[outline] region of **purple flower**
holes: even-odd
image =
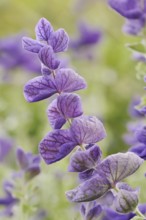
[[[48,98],[54,94],[56,93],[69,92],[73,92],[82,89],[86,88],[86,83],[84,79],[72,70],[70,69],[61,69],[56,72],[56,76],[54,80],[54,77],[51,75],[46,76],[48,77],[41,76],[34,78],[27,82],[24,88],[24,93],[25,99],[29,102],[34,102],[42,100]]]
[[[21,169],[24,173],[27,180],[29,180],[33,178],[40,173],[40,156],[36,155],[34,155],[31,153],[26,153],[20,148],[18,148],[17,151],[17,160],[19,165]]]
[[[9,153],[10,152],[13,145],[13,140],[9,138],[0,138],[0,162],[3,162],[4,161],[6,157]]]
[[[85,202],[94,200],[101,197],[102,196],[110,189],[110,185],[107,179],[101,176],[100,176],[97,175],[92,178],[82,183],[77,187],[74,189],[67,192],[66,193],[67,198],[72,202]]]
[[[62,159],[63,158],[69,154],[77,145],[88,144],[95,143],[105,138],[106,134],[105,130],[101,122],[95,117],[94,117],[81,116],[74,119],[70,129],[64,130],[55,130],[51,132],[49,132],[45,138],[41,141],[39,147],[40,153],[47,164],[50,164]]]
[[[114,206],[116,211],[120,213],[128,213],[135,210],[138,204],[138,195],[137,191],[130,190],[120,189],[120,191],[118,193],[114,202]]]
[[[87,203],[87,207],[84,203],[81,207],[81,212],[85,220],[92,220],[99,217],[102,211],[101,205],[100,205],[95,201],[91,201],[93,202]]]
[[[51,70],[54,70],[58,68],[60,64],[60,62],[56,56],[55,52],[56,53],[62,52],[67,50],[69,41],[69,38],[67,34],[64,30],[65,29],[59,29],[56,31],[54,31],[52,26],[51,26],[50,22],[45,19],[46,18],[41,18],[37,24],[35,29],[36,35],[36,39],[38,40],[32,40],[34,39],[24,37],[23,40],[23,48],[27,50],[34,53],[38,53],[40,59],[43,64]]]
[[[81,47],[84,47],[90,45],[94,45],[98,43],[101,39],[101,32],[97,29],[93,29],[92,27],[88,26],[84,23],[80,23],[79,26],[79,34],[80,34],[78,39],[74,40],[73,39],[70,43],[70,47],[77,50],[78,49]]]
[[[13,211],[12,210],[14,205],[18,202],[20,201],[18,199],[13,197],[11,192],[13,188],[13,185],[9,182],[8,181],[4,183],[3,188],[5,193],[5,197],[1,197],[0,200],[0,206],[3,206],[4,208],[5,209],[0,212],[0,216],[11,216],[13,215]]]
[[[139,1],[135,0],[130,1],[128,0],[108,0],[109,5],[115,10],[123,16],[129,19],[136,19],[140,17],[141,17],[142,12],[141,11],[141,6]]]
[[[140,126],[142,127],[138,127],[135,131],[135,136],[140,143],[142,143],[146,144],[146,126]]]
[[[127,0],[108,0],[109,5],[120,14],[126,18],[126,23],[123,28],[123,32],[124,31],[129,34],[135,35],[139,34],[144,27],[146,22],[146,1],[144,0],[142,0],[142,2],[135,0],[131,1]]]
[[[72,156],[70,160],[70,162],[68,170],[71,172],[82,172],[86,170],[91,170],[89,169],[95,168],[100,161],[101,156],[101,152],[100,148],[96,145],[93,146],[87,150],[85,151],[76,151]]]
[[[131,117],[143,117],[144,116],[138,109],[137,111],[136,105],[137,107],[140,103],[141,102],[140,97],[136,96],[134,97],[133,98],[129,106],[129,107],[128,111]]]
[[[136,154],[143,159],[146,160],[146,145],[142,143],[139,143],[135,145],[130,148],[129,151],[130,151]]]
[[[67,120],[70,119],[77,117],[83,114],[81,103],[81,100],[79,96],[75,94],[67,93],[62,93],[62,94],[58,96],[58,98],[53,101],[49,107],[47,113],[48,111],[48,117],[51,124],[54,129],[60,129]]]
[[[18,34],[20,35],[13,36],[6,38],[0,40],[0,65],[7,71],[20,67],[20,68],[24,68],[26,70],[30,72],[41,73],[41,67],[38,61],[38,60],[37,56],[34,55],[27,52],[23,50],[21,43],[21,41],[22,35]]]
[[[104,195],[109,189],[114,188],[117,183],[134,173],[140,166],[143,162],[143,160],[135,154],[130,152],[126,153],[120,153],[113,155],[109,156],[105,159],[98,165],[97,170],[94,175],[93,177],[82,183],[77,187],[75,189],[71,190],[66,193],[68,199],[73,202],[81,202],[94,200]]]
[[[79,33],[77,38],[71,40],[69,45],[70,49],[74,52],[74,55],[78,58],[91,59],[95,58],[94,57],[95,50],[94,50],[96,45],[98,45],[101,41],[102,36],[102,32],[98,29],[100,28],[95,28],[86,24],[86,23],[81,22],[78,26]]]

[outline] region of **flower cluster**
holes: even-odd
[[[95,117],[88,116],[84,116],[82,108],[81,99],[77,94],[71,93],[78,90],[86,88],[86,83],[83,77],[79,76],[74,70],[66,68],[62,68],[61,62],[57,56],[58,53],[67,50],[69,40],[68,36],[65,31],[61,29],[54,31],[52,26],[46,19],[42,18],[36,26],[36,36],[37,40],[33,40],[29,38],[23,38],[24,48],[32,52],[38,53],[38,56],[42,64],[42,76],[37,77],[31,80],[25,85],[24,92],[25,99],[29,102],[34,102],[42,100],[56,94],[57,96],[48,107],[47,114],[51,125],[54,130],[48,133],[44,139],[40,142],[39,149],[40,153],[47,164],[50,164],[62,159],[70,153],[76,146],[80,146],[81,149],[87,146],[85,145],[93,144],[103,139],[106,135],[105,129],[100,121]],[[69,124],[69,129],[61,129],[65,123]]]
[[[62,68],[61,60],[59,58],[58,53],[67,50],[69,39],[65,31],[61,29],[54,31],[49,21],[43,18],[38,23],[35,28],[36,34],[36,40],[24,37],[23,40],[23,45],[25,49],[33,53],[37,53],[42,65],[42,75],[34,78],[27,82],[24,88],[24,93],[25,99],[29,102],[36,102],[50,97],[55,95],[55,99],[50,104],[47,111],[47,115],[53,130],[46,135],[39,144],[39,152],[47,164],[51,164],[60,160],[67,156],[72,150],[78,146],[70,161],[68,170],[71,172],[75,172],[79,173],[80,185],[74,189],[66,192],[66,196],[70,201],[79,203],[82,202],[89,202],[89,206],[88,208],[83,204],[81,209],[85,219],[92,219],[100,215],[103,210],[104,212],[104,201],[93,201],[98,199],[105,200],[102,198],[112,197],[112,204],[115,210],[120,213],[127,213],[137,210],[138,200],[138,190],[133,189],[128,185],[120,181],[131,175],[138,169],[144,160],[132,152],[113,154],[102,160],[101,157],[101,149],[95,144],[105,138],[106,132],[102,123],[99,119],[94,116],[84,116],[81,102],[81,98],[73,92],[86,88],[86,81],[72,69]]]
[[[136,35],[140,34],[144,27],[146,23],[146,1],[144,0],[131,0],[133,1],[127,0],[108,0],[109,5],[116,11],[121,15],[126,18],[126,22],[123,28],[123,31],[127,33],[132,35]]]

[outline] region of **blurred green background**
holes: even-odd
[[[125,43],[136,42],[140,39],[124,35],[121,30],[123,19],[109,8],[106,1],[98,0],[52,0],[0,0],[0,37],[3,38],[19,33],[27,33],[27,36],[35,38],[34,27],[40,18],[44,17],[50,21],[56,30],[61,27],[65,29],[70,37],[78,36],[77,25],[79,21],[83,21],[92,26],[101,30],[103,34],[103,38],[100,44],[95,46],[94,60],[81,59],[77,58],[70,49],[65,55],[69,60],[70,66],[86,79],[88,86],[86,90],[79,92],[83,100],[84,113],[88,115],[95,115],[99,117],[103,120],[107,133],[107,138],[98,144],[102,147],[104,156],[121,151],[126,151],[129,147],[122,141],[122,136],[126,131],[126,124],[130,118],[128,114],[128,107],[131,99],[134,95],[143,94],[143,80],[137,80],[135,68],[136,64],[132,59],[132,53],[125,47]],[[28,104],[23,97],[23,86],[27,81],[35,76],[35,73],[29,74],[20,68],[18,68],[9,72],[10,81],[6,82],[3,80],[0,81],[0,136],[7,136],[12,137],[15,141],[15,147],[20,146],[27,150],[36,153],[38,152],[38,144],[47,132],[51,130],[48,121],[46,113],[46,109],[50,101],[42,101],[38,103]],[[39,196],[40,197],[38,208],[46,209],[47,213],[46,220],[59,220],[76,219],[80,219],[77,213],[78,209],[71,204],[66,200],[64,192],[77,184],[76,175],[67,173],[67,166],[69,158],[67,158],[62,161],[50,166],[45,165],[42,161],[42,174],[35,179],[40,187]],[[134,179],[136,175],[132,177],[130,182],[136,186],[144,186],[143,168],[139,172],[141,177]],[[1,184],[3,178],[9,176],[11,170],[8,164],[7,171],[2,165],[1,174]],[[4,74],[3,68],[0,67],[0,74]],[[144,201],[144,195],[141,195],[141,201]]]

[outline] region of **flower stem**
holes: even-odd
[[[135,210],[136,215],[143,218],[145,220],[146,218],[140,211],[137,207]]]

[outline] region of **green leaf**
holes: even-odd
[[[132,44],[126,44],[127,47],[132,50],[136,52],[138,52],[146,54],[146,48],[144,44],[142,43],[136,43]]]

